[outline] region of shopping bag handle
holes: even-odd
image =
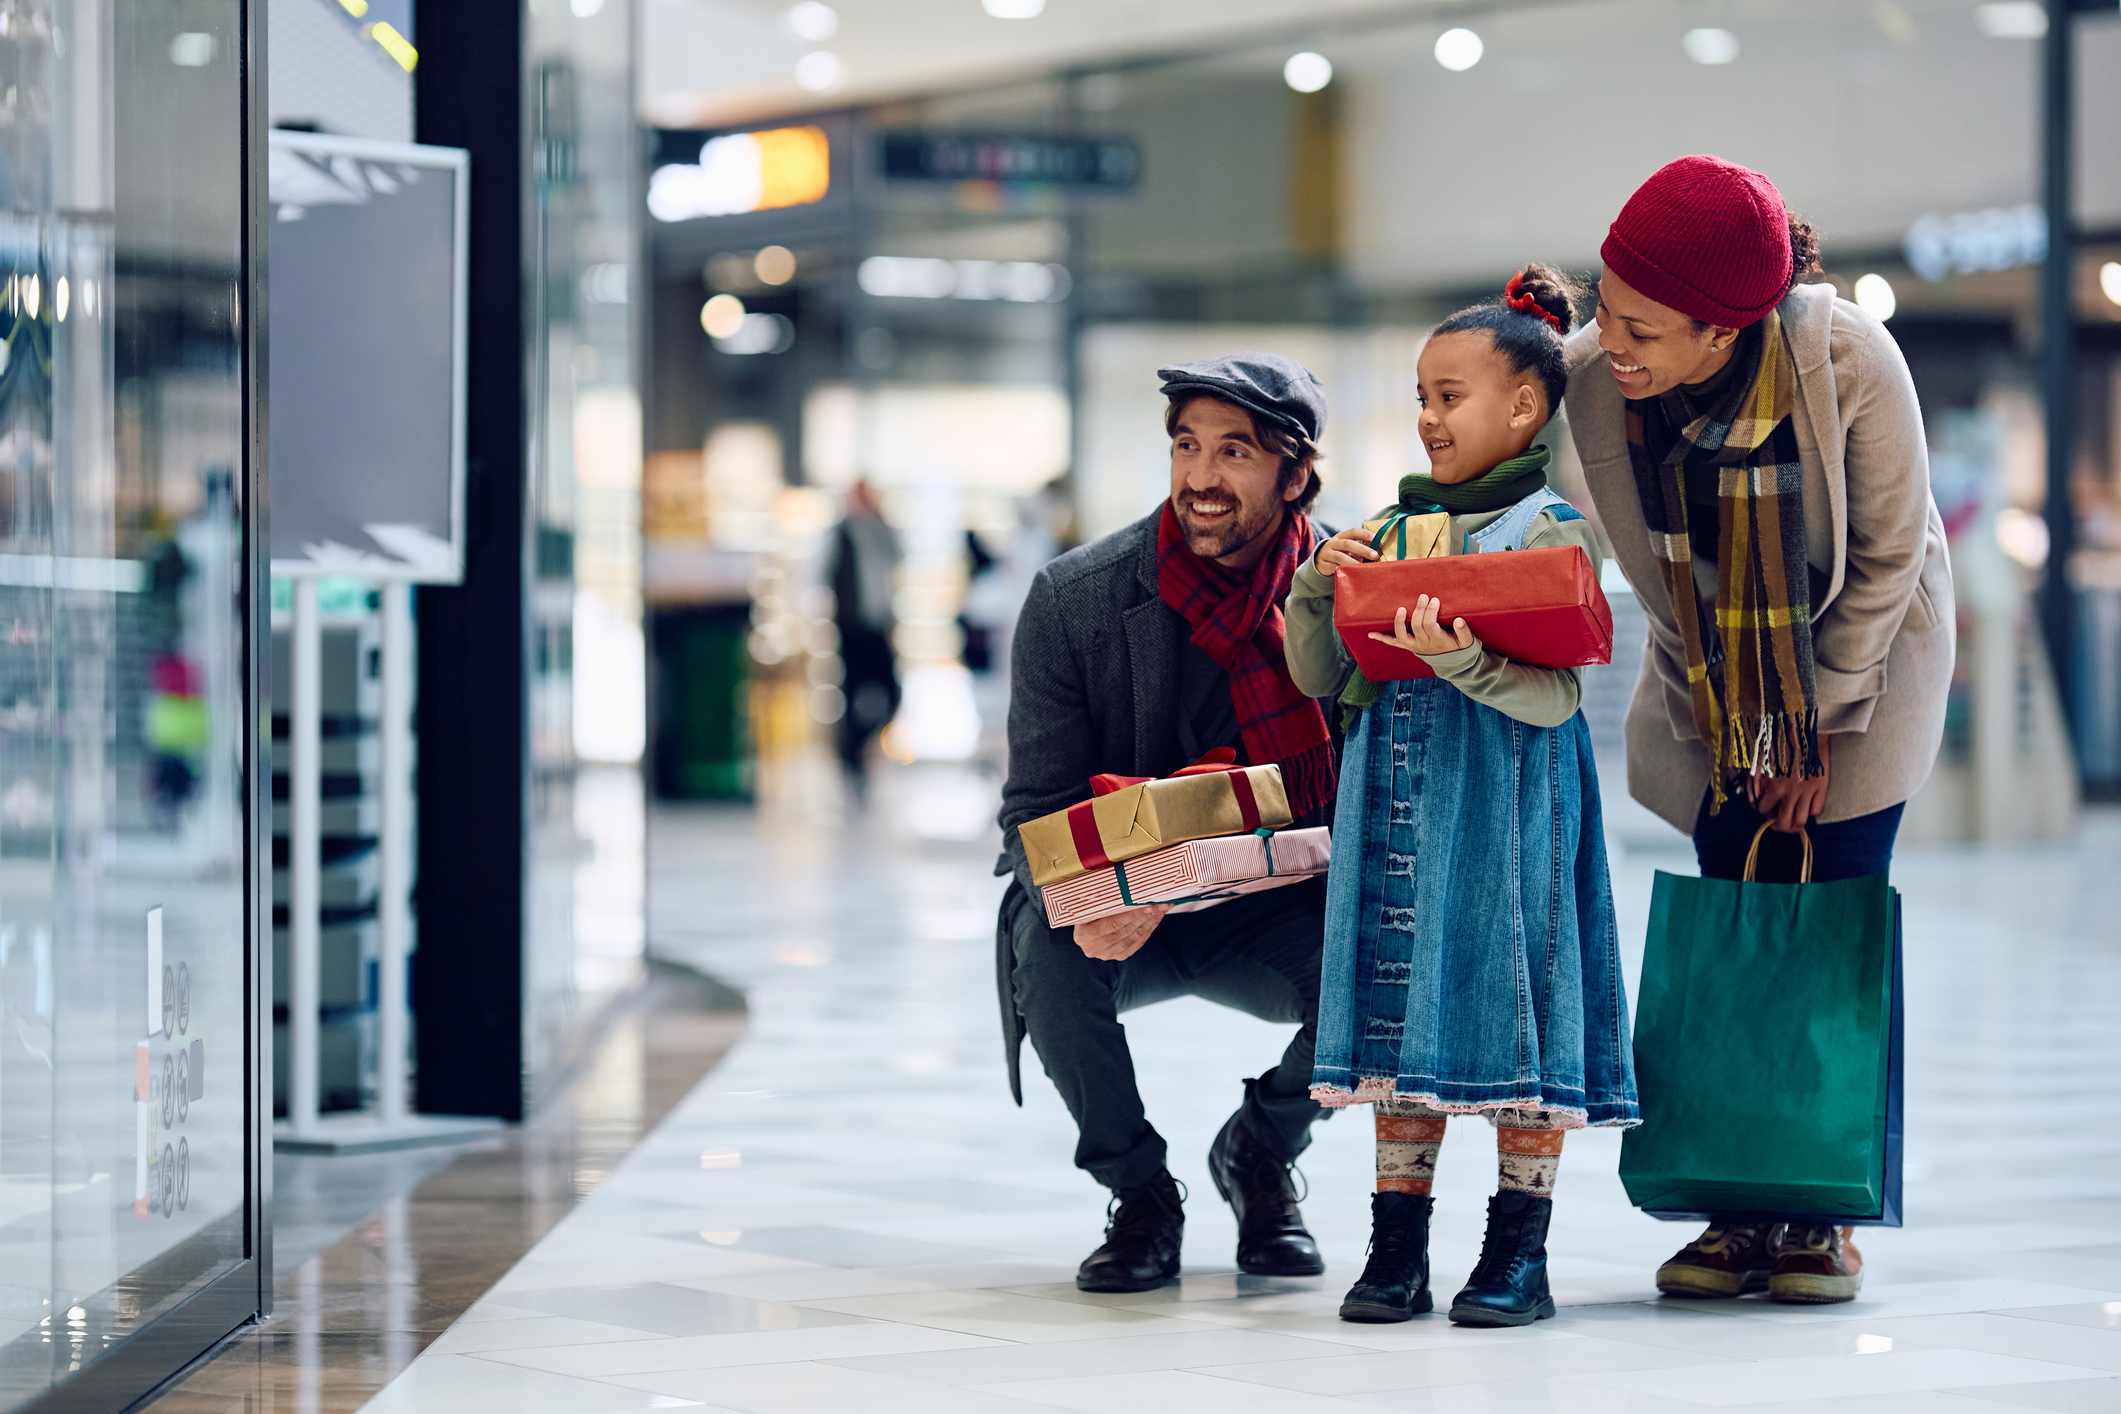
[[[1757,858],[1762,840],[1771,823],[1763,823],[1755,833],[1745,861],[1742,878],[1746,882],[1754,881]],[[1811,881],[1813,862],[1813,846],[1807,832],[1800,827],[1797,832],[1801,841],[1803,850],[1799,881],[1806,884]]]

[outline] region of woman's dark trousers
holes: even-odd
[[[1904,805],[1896,805],[1877,812],[1827,824],[1814,823],[1805,827],[1814,849],[1812,882],[1830,882],[1887,873]],[[1715,816],[1710,814],[1706,795],[1696,821],[1693,837],[1701,874],[1705,878],[1740,880],[1755,833],[1766,820],[1742,795],[1733,794]],[[1763,882],[1796,882],[1803,852],[1797,836],[1770,829],[1762,841],[1754,878]]]

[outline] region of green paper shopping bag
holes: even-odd
[[[1901,1035],[1898,896],[1884,875],[1830,883],[1753,883],[1750,857],[1744,882],[1657,874],[1633,1037],[1643,1123],[1624,1136],[1620,1173],[1632,1203],[1659,1218],[1701,1220],[1716,1213],[1779,1221],[1900,1225]],[[1811,849],[1806,837],[1804,878],[1809,878]]]

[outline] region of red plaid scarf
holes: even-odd
[[[1167,500],[1158,530],[1159,597],[1191,625],[1191,641],[1228,672],[1235,711],[1250,765],[1279,764],[1292,812],[1299,819],[1334,800],[1335,770],[1326,719],[1319,703],[1296,688],[1285,665],[1283,603],[1312,540],[1309,520],[1299,513],[1286,516],[1277,542],[1250,572],[1230,571],[1191,552]]]

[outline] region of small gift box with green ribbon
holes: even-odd
[[[1324,827],[1293,830],[1258,829],[1251,833],[1190,841],[1042,888],[1049,926],[1067,927],[1149,904],[1171,904],[1175,913],[1209,908],[1240,895],[1283,886],[1324,873],[1330,864],[1330,831]]]
[[[1380,518],[1363,522],[1362,529],[1370,533],[1372,548],[1378,550],[1382,561],[1417,560],[1450,555],[1450,515],[1447,511],[1416,514],[1401,510],[1395,510]]]

